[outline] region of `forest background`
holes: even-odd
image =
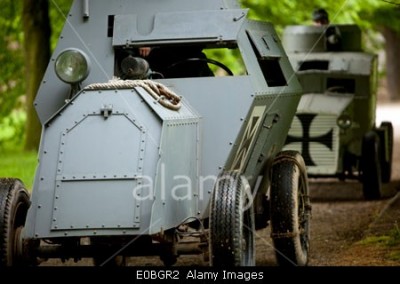
[[[23,181],[26,174],[28,182],[28,189],[33,176],[31,171],[23,168],[34,168],[41,132],[41,127],[33,107],[33,102],[37,91],[68,14],[69,8],[74,0],[0,0],[0,67],[0,158],[0,176],[17,174]],[[300,1],[286,0],[242,0],[241,5],[245,8],[250,8],[249,18],[266,20],[272,22],[280,35],[286,25],[312,24],[311,17],[312,11],[317,8],[323,8],[327,10],[330,16],[331,24],[358,24],[363,31],[363,47],[366,51],[379,54],[380,65],[379,70],[380,81],[386,86],[389,101],[400,101],[400,61],[397,54],[400,49],[400,0],[387,1],[383,0],[304,0]],[[22,159],[24,164],[14,164]]]

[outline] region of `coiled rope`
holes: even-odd
[[[180,109],[181,105],[181,97],[177,95],[171,90],[161,83],[150,80],[112,80],[107,83],[97,83],[91,84],[85,87],[84,90],[102,90],[125,89],[132,89],[137,87],[141,87],[147,91],[153,98],[163,106],[169,109],[176,111]]]

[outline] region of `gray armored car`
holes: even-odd
[[[285,149],[294,149],[301,152],[306,164],[309,176],[316,177],[337,177],[341,179],[357,179],[362,182],[364,197],[368,199],[376,199],[381,197],[381,182],[389,182],[391,175],[393,143],[393,126],[389,121],[382,122],[378,128],[375,124],[377,96],[377,55],[361,51],[361,31],[357,25],[339,25],[335,26],[290,26],[285,29],[282,41],[291,63],[304,90],[304,94],[301,99],[287,139]]]
[[[173,265],[182,254],[201,254],[215,266],[234,266],[255,265],[255,230],[271,225],[271,234],[279,263],[305,265],[308,259],[310,206],[307,176],[304,161],[298,152],[281,150],[301,96],[301,89],[279,39],[271,24],[247,19],[247,9],[243,9],[233,0],[117,0],[75,0],[37,95],[35,107],[43,127],[39,152],[39,160],[31,197],[17,177],[0,179],[0,265],[35,265],[40,260],[52,258],[69,259],[93,258],[96,265],[123,264],[127,257],[157,255],[167,265]],[[243,62],[244,74],[234,74],[227,65],[206,55],[209,49],[236,52],[238,62]]]

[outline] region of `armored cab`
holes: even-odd
[[[391,122],[383,122],[378,128],[375,123],[377,96],[377,55],[363,52],[361,44],[361,31],[357,25],[338,25],[336,26],[290,26],[285,29],[283,36],[283,44],[304,91],[286,141],[285,149],[295,149],[302,153],[310,176],[317,177],[338,177],[342,179],[357,179],[362,182],[364,195],[366,199],[375,199],[381,197],[381,182],[389,182],[391,173],[393,138],[393,128]]]
[[[279,39],[271,24],[247,19],[247,11],[232,0],[181,0],[137,1],[75,0],[72,6],[63,30],[37,95],[35,106],[43,128],[39,152],[39,162],[30,198],[19,179],[0,179],[1,222],[9,224],[0,235],[7,248],[1,247],[1,265],[32,264],[38,259],[92,257],[96,264],[111,264],[131,256],[158,255],[169,266],[182,254],[203,254],[210,257],[210,265],[255,265],[255,230],[270,225],[279,263],[303,265],[307,263],[309,240],[308,224],[310,212],[307,177],[303,159],[298,152],[281,150],[301,96],[301,89]],[[244,72],[239,74],[231,71],[228,64],[210,56],[219,52],[236,53],[235,63],[242,62]]]

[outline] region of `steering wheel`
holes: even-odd
[[[192,58],[188,58],[181,61],[179,61],[168,66],[167,69],[171,69],[183,64],[190,62],[204,62],[212,64],[217,66],[224,70],[229,76],[233,76],[234,75],[233,73],[227,66],[220,62],[212,59],[206,58],[201,58],[196,57]]]

